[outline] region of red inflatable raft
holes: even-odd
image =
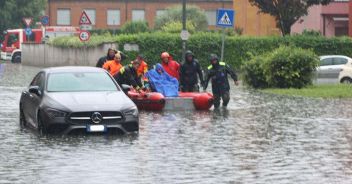
[[[203,93],[197,92],[180,92],[179,95],[180,98],[193,98],[193,103],[196,110],[209,110],[213,104],[214,99],[212,94],[204,92]]]
[[[130,90],[127,94],[137,106],[139,110],[145,110],[160,111],[164,109],[166,101],[164,96],[160,93],[152,92],[143,92],[139,93],[134,90]],[[175,97],[180,99],[185,98],[193,98],[193,104],[195,109],[198,110],[208,110],[212,107],[214,99],[212,94],[204,92],[203,93],[195,92],[180,92],[179,97]]]
[[[132,90],[127,93],[128,97],[137,105],[138,109],[143,110],[159,111],[163,110],[163,109],[165,105],[165,98],[161,93],[149,92],[143,92],[139,93],[133,90]]]

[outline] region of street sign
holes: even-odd
[[[45,26],[49,25],[49,16],[46,15],[41,17],[41,22],[43,26]]]
[[[181,39],[184,41],[188,40],[190,36],[190,33],[186,30],[182,30],[180,34]]]
[[[218,9],[217,12],[217,26],[220,27],[234,27],[234,17],[235,13],[234,10],[230,9]]]
[[[22,19],[26,26],[27,27],[29,27],[31,24],[33,20],[32,18],[28,17],[26,18],[24,18]]]
[[[90,33],[87,31],[81,31],[79,35],[79,39],[83,42],[88,41],[90,38]]]
[[[92,30],[92,25],[80,25],[80,30]]]
[[[80,17],[79,24],[80,25],[91,25],[92,24],[91,21],[88,16],[86,12],[84,11],[83,11]]]
[[[25,30],[25,34],[28,36],[30,36],[32,33],[32,29],[29,27],[28,26]]]

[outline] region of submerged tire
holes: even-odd
[[[21,63],[21,53],[19,52],[18,52],[14,53],[14,55],[12,57],[11,62],[14,63]]]
[[[343,78],[341,81],[341,83],[346,84],[351,84],[352,83],[352,79],[350,78]]]
[[[38,121],[37,119],[38,123],[37,121],[38,130],[37,128],[39,134],[42,135],[46,135],[48,133],[46,128],[45,125],[44,125],[42,120],[40,116],[40,113],[38,113]]]
[[[22,107],[20,107],[20,115],[19,120],[20,126],[21,128],[25,128],[26,126],[26,122],[23,111]]]

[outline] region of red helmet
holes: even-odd
[[[169,53],[165,52],[164,51],[161,55],[161,59],[168,58],[170,57]]]

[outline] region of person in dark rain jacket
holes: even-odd
[[[114,76],[115,79],[121,87],[122,84],[130,85],[131,86],[138,91],[140,91],[143,87],[143,85],[140,76],[138,76],[137,71],[140,65],[140,62],[137,60],[133,61],[132,60],[131,64],[125,66],[121,68],[119,72],[115,75]]]
[[[109,61],[114,60],[115,54],[120,54],[121,58],[121,62],[125,60],[127,57],[127,55],[126,55],[122,52],[112,48],[109,48],[106,56],[101,57],[98,61],[96,65],[96,67],[103,68],[104,64]]]
[[[103,66],[107,61],[111,61],[114,60],[115,54],[118,52],[115,49],[111,48],[109,48],[106,56],[101,57],[98,61],[96,65],[96,67],[103,68]]]
[[[211,79],[212,86],[212,90],[214,97],[214,107],[219,109],[220,103],[221,98],[223,102],[223,107],[227,107],[228,104],[230,99],[230,87],[228,79],[228,73],[234,81],[235,85],[238,85],[238,81],[237,76],[234,71],[230,68],[230,66],[223,62],[219,62],[219,59],[217,55],[213,54],[211,54],[210,59],[211,64],[208,68],[207,73],[203,86],[203,90],[206,90],[207,87],[210,79]]]
[[[195,59],[194,55],[191,51],[187,51],[185,55],[185,62],[181,65],[180,74],[180,83],[181,91],[184,92],[199,92],[199,87],[198,82],[200,80],[202,85],[204,83],[203,80],[203,75],[201,67],[197,59]],[[199,80],[198,81],[198,76],[199,76]]]

